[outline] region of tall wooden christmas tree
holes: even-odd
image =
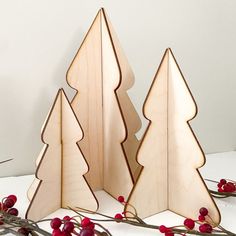
[[[139,163],[143,166],[141,173],[133,190],[128,200],[128,202],[136,207],[139,216],[144,218],[168,209],[183,216],[196,219],[198,215],[198,210],[202,207],[207,207],[211,216],[215,223],[219,223],[220,219],[219,212],[204,183],[198,170],[205,162],[204,154],[188,122],[195,117],[197,111],[195,102],[179,68],[170,49],[167,49],[155,77],[146,99],[144,106],[144,115],[150,122],[145,134],[138,152],[137,159]],[[132,210],[128,204],[126,210]]]
[[[115,197],[121,194],[128,197],[133,185],[133,181],[141,170],[135,159],[137,150],[139,143],[135,135],[140,126],[140,120],[127,94],[127,90],[132,86],[134,78],[133,74],[121,49],[120,45],[103,9],[101,9],[98,13],[87,34],[67,73],[67,80],[69,85],[78,91],[72,101],[72,106],[84,130],[84,138],[78,143],[85,156],[90,168],[86,178],[93,190],[98,190],[103,189]]]
[[[36,221],[48,215],[59,208],[76,207],[80,207],[93,210],[97,210],[97,202],[83,175],[88,172],[88,166],[78,146],[77,142],[82,139],[83,134],[80,126],[67,98],[62,89],[60,89],[57,95],[54,103],[44,125],[42,133],[42,140],[45,144],[43,149],[42,156],[38,158],[38,164],[36,174],[37,180],[33,182],[34,186],[31,192],[32,198],[26,217],[32,220]],[[36,190],[33,195],[32,192],[35,188]]]

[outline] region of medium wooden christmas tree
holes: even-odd
[[[78,143],[90,167],[90,172],[85,176],[93,190],[98,190],[103,189],[115,197],[121,194],[128,197],[133,185],[133,181],[141,170],[135,159],[137,150],[139,143],[135,135],[140,126],[140,120],[127,94],[127,90],[133,85],[133,74],[121,49],[118,40],[102,8],[98,13],[67,73],[67,80],[69,85],[78,91],[72,101],[72,106],[84,130],[84,138]]]
[[[197,111],[195,102],[179,68],[170,49],[167,49],[158,70],[148,94],[144,106],[144,115],[150,122],[145,134],[137,155],[137,160],[143,167],[141,173],[133,190],[128,200],[129,203],[136,207],[139,216],[143,218],[147,217],[168,209],[178,214],[195,219],[198,217],[198,210],[202,207],[207,207],[211,216],[215,223],[219,223],[220,219],[219,212],[202,179],[198,170],[205,162],[204,154],[188,122],[195,117]],[[127,205],[126,210],[131,211],[131,207]]]
[[[54,103],[44,125],[42,133],[42,140],[45,144],[42,155],[39,159],[36,175],[38,181],[34,181],[34,187],[31,192],[36,189],[27,212],[26,218],[36,221],[45,217],[54,211],[60,208],[75,207],[80,207],[96,211],[98,205],[94,196],[83,175],[88,172],[88,166],[78,146],[77,142],[82,139],[83,134],[80,126],[67,98],[62,89],[60,89],[57,95]],[[35,185],[38,182],[37,188]]]

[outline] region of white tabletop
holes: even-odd
[[[207,155],[207,163],[200,171],[203,177],[215,180],[222,178],[232,179],[236,180],[236,152],[226,152],[224,153],[220,153]],[[20,216],[24,216],[29,203],[26,194],[27,191],[34,178],[33,174],[25,176],[15,177],[0,178],[0,198],[12,194],[17,195],[18,201],[16,206],[20,212]],[[226,199],[216,199],[216,202],[221,212],[222,218],[221,225],[227,229],[236,232],[236,198],[228,198]],[[123,235],[132,236],[155,236],[161,234],[156,230],[145,229],[119,223],[104,223],[103,225],[111,232],[113,236],[119,236]],[[100,208],[99,212],[113,216],[117,213],[123,212],[123,206],[109,195],[103,191],[99,191],[95,193],[99,201]],[[145,221],[152,224],[159,225],[163,224],[170,226],[182,224],[183,218],[171,212],[167,211],[146,219]],[[61,217],[68,215],[73,216],[75,214],[68,210],[60,209],[55,212],[46,218]],[[47,223],[41,223],[41,227],[51,232],[48,221]]]

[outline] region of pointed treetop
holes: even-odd
[[[67,72],[66,80],[69,85],[79,91],[81,81],[84,77],[88,77],[91,75],[86,71],[95,70],[99,70],[101,74],[100,76],[103,77],[105,73],[114,73],[114,69],[118,71],[119,75],[115,83],[115,89],[122,85],[124,89],[128,89],[132,87],[134,83],[134,76],[131,67],[130,67],[127,59],[124,54],[119,41],[104,8],[101,8],[98,12],[91,25],[87,33],[84,38],[82,43],[69,68]],[[111,66],[112,64],[109,60],[114,60],[117,68]],[[85,63],[84,59],[88,59],[85,62],[90,61],[90,63]],[[122,77],[129,77],[125,79],[121,81]],[[91,55],[94,59],[90,60]],[[74,75],[80,75],[80,78]],[[99,76],[97,73],[97,80]]]
[[[158,116],[158,110],[166,109],[163,106],[169,107],[167,113],[171,110],[176,116],[180,116],[184,117],[187,121],[193,119],[196,115],[197,111],[197,107],[192,95],[182,73],[172,52],[170,48],[167,48],[159,66],[148,94],[144,104],[144,114],[147,119],[156,119],[152,116]],[[158,101],[162,101],[164,98],[165,102],[161,102],[158,106]],[[153,103],[157,104],[153,109]],[[177,113],[174,111],[178,111]]]
[[[66,129],[67,132],[62,132],[63,127],[60,127],[63,125],[62,120],[67,118],[68,116],[70,119],[72,124],[70,125],[74,126],[74,128],[73,133],[70,134],[75,136],[73,138],[71,135],[70,139],[74,139],[74,141],[79,141],[83,138],[83,133],[80,125],[77,118],[70,105],[70,103],[63,89],[59,89],[54,102],[50,111],[47,116],[47,118],[43,125],[41,139],[42,137],[42,140],[45,144],[60,143],[63,139],[68,133],[69,129]],[[66,113],[66,116],[62,115]]]

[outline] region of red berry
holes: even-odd
[[[224,185],[221,183],[219,183],[217,184],[218,188],[220,188]]]
[[[89,218],[86,217],[82,219],[81,223],[81,227],[84,228],[90,225],[91,221]]]
[[[228,183],[224,185],[223,188],[224,192],[230,192],[231,188],[230,184],[229,186],[228,184]]]
[[[199,226],[199,231],[202,233],[206,233],[207,229],[205,225],[206,224],[203,224]]]
[[[123,216],[122,215],[118,213],[119,214],[116,214],[114,218],[117,219],[118,219],[122,220],[123,218]]]
[[[62,231],[61,235],[59,236],[72,236],[72,234],[66,231]]]
[[[221,187],[220,189],[219,187],[218,192],[224,192],[224,191]]]
[[[6,212],[8,209],[3,203],[2,208],[2,210]]]
[[[59,229],[62,223],[61,219],[57,218],[55,218],[51,220],[50,225],[52,229]]]
[[[234,183],[232,182],[228,182],[227,185],[230,186],[230,192],[234,192],[236,189],[236,187]]]
[[[0,225],[3,225],[4,223],[4,222],[0,220]]]
[[[18,210],[16,208],[12,208],[7,211],[10,215],[18,216]]]
[[[208,215],[208,210],[204,207],[202,207],[202,209],[201,207],[199,211],[200,215],[204,216]]]
[[[195,226],[195,222],[191,219],[185,219],[184,224],[186,228],[192,230]]]
[[[94,236],[95,234],[94,230],[90,228],[83,228],[80,232],[80,236]]]
[[[228,182],[224,179],[221,179],[220,182],[222,185],[226,184]]]
[[[205,216],[201,215],[199,215],[198,218],[199,221],[204,222],[205,220]]]
[[[92,222],[86,227],[89,228],[94,229],[95,228],[95,224]]]
[[[164,236],[174,236],[174,233],[170,232],[168,232],[164,234],[166,235]]]
[[[64,216],[63,219],[65,221],[70,221],[72,218],[69,216]]]
[[[207,233],[211,233],[213,229],[211,225],[207,224],[206,228],[207,226]]]
[[[119,196],[118,199],[118,200],[120,203],[124,203],[125,200],[123,196]]]
[[[59,229],[54,229],[52,233],[52,236],[61,236],[62,234],[61,230]]]
[[[15,203],[13,199],[9,198],[8,197],[5,201],[4,199],[3,205],[7,208],[12,208],[13,207]]]
[[[28,236],[29,234],[29,230],[23,227],[20,227],[22,228],[18,229],[18,233],[22,234],[23,235]]]
[[[223,186],[224,192],[234,192],[236,189],[235,185],[233,184],[235,183],[229,182]]]
[[[206,223],[199,226],[199,231],[203,233],[211,233],[213,229],[212,226]]]
[[[14,195],[10,195],[6,198],[11,199],[16,203],[17,201],[17,197]]]
[[[67,222],[65,222],[63,229],[63,231],[66,231],[68,233],[72,233],[74,229],[74,223],[69,221]]]
[[[169,231],[169,230],[166,226],[162,225],[159,227],[159,231],[162,233],[165,233]]]

